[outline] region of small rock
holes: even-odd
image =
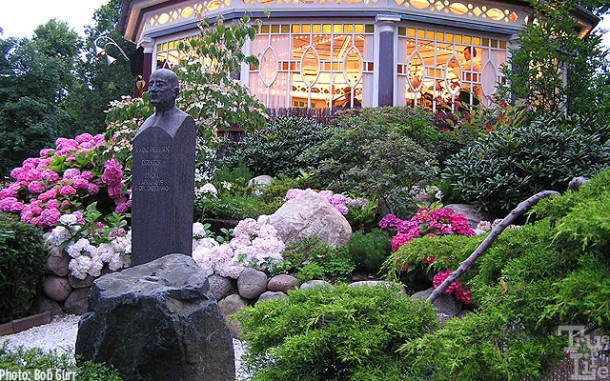
[[[473,311],[468,309],[462,309],[457,315],[458,318],[463,318],[472,313],[473,313]]]
[[[72,290],[72,288],[67,277],[47,276],[43,281],[42,286],[44,294],[49,298],[56,301],[62,302],[68,297]]]
[[[268,187],[271,183],[273,179],[271,176],[267,175],[261,175],[253,178],[249,181],[248,180],[247,186],[256,188],[256,189],[252,191],[252,194],[257,196],[263,194],[260,190],[261,188]]]
[[[267,288],[270,291],[280,291],[286,293],[290,290],[297,288],[298,281],[296,277],[286,274],[280,274],[271,278],[268,283]]]
[[[284,292],[278,291],[267,291],[262,294],[258,297],[257,303],[262,301],[279,298],[288,298],[288,294],[287,296]]]
[[[210,290],[213,296],[218,300],[223,299],[235,291],[232,284],[231,279],[221,276],[217,274],[211,274],[208,278],[210,285]]]
[[[41,294],[37,299],[36,303],[35,308],[36,313],[40,313],[48,311],[54,316],[63,314],[64,312],[59,304],[55,301]]]
[[[250,268],[245,268],[241,273],[238,278],[237,282],[238,294],[247,299],[254,299],[258,298],[261,294],[267,290],[267,284],[268,280],[266,275],[264,272]]]
[[[84,279],[79,279],[69,274],[68,279],[71,286],[71,287],[76,288],[88,288],[92,286],[93,282],[96,278],[90,275],[89,275]]]
[[[320,287],[331,287],[333,286],[329,283],[323,280],[311,280],[302,284],[301,283],[300,289],[303,290],[311,288]]]
[[[570,182],[567,189],[575,191],[579,190],[580,187],[588,182],[589,182],[589,178],[588,178],[584,176],[580,176],[578,177],[574,177]]]
[[[461,310],[462,306],[460,302],[450,295],[446,294],[441,294],[435,301],[433,304],[437,309],[440,313],[448,315],[449,317],[453,317],[457,315]],[[414,300],[419,299],[427,299],[433,292],[434,288],[429,288],[429,289],[415,293],[410,298]]]
[[[89,288],[77,288],[70,293],[64,304],[64,308],[65,312],[70,314],[81,315],[87,312],[88,306],[88,300]]]
[[[218,302],[218,305],[221,312],[225,317],[230,331],[233,338],[239,338],[240,334],[240,330],[238,321],[231,319],[230,316],[231,315],[247,305],[248,301],[240,296],[239,294],[233,294],[228,296],[224,299]]]
[[[232,294],[219,301],[218,304],[220,310],[222,314],[226,317],[238,311],[242,308],[248,305],[248,301],[240,296],[239,294]]]
[[[68,266],[70,261],[70,257],[65,253],[57,247],[52,247],[48,252],[45,263],[46,270],[52,274],[62,277],[67,276],[69,272]]]

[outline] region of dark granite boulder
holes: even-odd
[[[119,371],[124,380],[151,380],[214,381],[235,380],[235,371],[233,345],[229,331],[210,290],[206,275],[189,256],[181,254],[170,254],[146,264],[102,276],[94,282],[89,295],[89,312],[84,315],[79,324],[76,345],[76,356],[82,356],[80,360],[111,364]]]

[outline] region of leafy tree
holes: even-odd
[[[530,24],[520,35],[520,48],[514,52],[509,60],[511,69],[505,69],[510,85],[510,90],[515,97],[527,100],[540,111],[558,111],[566,108],[571,113],[587,113],[593,111],[591,105],[595,105],[598,92],[590,90],[594,87],[598,70],[605,54],[601,50],[599,36],[593,35],[583,39],[579,37],[570,13],[575,2],[546,2],[530,1],[536,22]],[[591,7],[598,10],[606,9],[598,5],[593,6],[595,2],[591,2]]]
[[[78,49],[68,48],[69,45],[78,46],[79,40],[77,35],[69,29],[67,24],[52,20],[37,29],[33,39],[14,39],[0,40],[0,51],[2,55],[0,62],[1,77],[0,82],[0,174],[5,175],[27,157],[37,156],[39,150],[47,145],[70,128],[75,121],[59,106],[69,88],[62,85],[62,80],[68,83],[72,74],[70,68],[62,63],[75,60]],[[60,56],[55,57],[52,47],[56,42]]]
[[[264,126],[266,119],[265,107],[250,95],[247,89],[233,76],[240,71],[242,64],[258,66],[258,59],[253,56],[247,56],[242,52],[242,48],[248,39],[253,40],[257,29],[248,24],[250,20],[247,16],[228,25],[221,18],[212,27],[207,19],[203,21],[200,36],[179,44],[179,50],[189,56],[176,70],[183,83],[181,95],[178,101],[197,121],[199,138],[207,139],[218,131],[222,131],[236,125],[248,130]]]
[[[87,131],[92,132],[102,132],[105,128],[105,110],[109,108],[109,103],[114,100],[119,100],[123,96],[133,94],[133,76],[131,70],[131,62],[121,59],[109,67],[105,60],[101,60],[95,56],[95,39],[102,35],[112,38],[126,53],[133,63],[135,61],[136,51],[134,45],[124,40],[118,30],[118,26],[121,0],[112,0],[95,11],[93,16],[94,24],[85,28],[84,59],[78,63],[76,68],[78,80],[74,85],[65,105],[67,111],[80,121],[75,132]],[[107,52],[116,57],[119,53],[116,48],[109,46]]]

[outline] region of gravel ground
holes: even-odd
[[[55,350],[57,354],[65,354],[72,360],[74,356],[74,351],[77,332],[77,327],[80,316],[74,315],[65,315],[63,316],[55,316],[52,322],[48,324],[32,328],[12,335],[0,336],[0,343],[9,340],[8,348],[15,348],[21,346],[25,348],[39,348],[46,352]],[[235,354],[237,375],[240,380],[245,377],[241,368],[239,360],[243,353],[243,347],[241,341],[233,339]]]

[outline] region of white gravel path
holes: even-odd
[[[21,346],[25,348],[40,348],[45,352],[54,351],[58,354],[66,354],[69,358],[73,360],[78,323],[80,316],[74,315],[66,315],[62,316],[55,316],[51,323],[36,327],[11,335],[0,336],[0,344],[7,340],[9,341],[8,348],[14,348]],[[243,347],[241,341],[233,339],[236,363],[236,371],[239,381],[245,377],[241,368],[239,360],[243,353]]]

